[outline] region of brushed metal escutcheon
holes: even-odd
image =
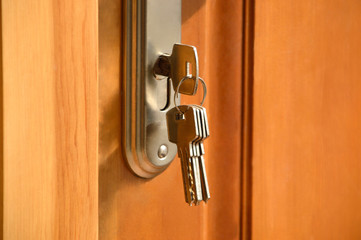
[[[124,0],[124,9],[123,60],[122,99],[122,142],[124,157],[131,170],[139,177],[152,178],[166,169],[173,160],[177,152],[177,146],[169,141],[165,113],[174,106],[173,97],[174,92],[173,87],[168,87],[171,82],[166,79],[156,80],[153,74],[153,67],[159,56],[172,52],[173,44],[181,41],[181,0]]]

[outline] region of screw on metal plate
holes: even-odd
[[[158,152],[158,156],[160,159],[164,159],[167,155],[168,153],[168,149],[167,145],[163,144],[159,147]]]

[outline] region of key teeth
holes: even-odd
[[[189,190],[191,198],[191,202],[194,203],[195,201],[195,192],[193,191],[194,187],[194,181],[192,173],[193,171],[191,165],[191,164],[187,159],[187,163],[188,169],[187,167],[189,181],[190,185],[189,183]]]

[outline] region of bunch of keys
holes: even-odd
[[[165,76],[172,80],[172,84],[175,92],[174,97],[174,101],[175,107],[169,110],[166,115],[169,141],[177,144],[178,151],[178,155],[181,160],[183,182],[186,202],[190,205],[198,205],[202,201],[206,202],[210,199],[210,195],[205,167],[204,156],[205,152],[203,142],[209,135],[209,130],[206,109],[202,107],[206,94],[206,87],[205,83],[198,73],[198,57],[196,47],[183,44],[174,44],[172,54],[163,54],[157,60],[153,68],[154,75],[158,80],[158,76]],[[178,106],[176,100],[179,93],[189,95],[193,95],[197,92],[198,80],[202,81],[204,96],[201,105],[184,105]]]
[[[177,144],[178,151],[178,155],[181,160],[182,174],[184,186],[185,198],[186,201],[190,206],[197,205],[202,201],[206,202],[210,199],[210,195],[207,178],[204,159],[203,155],[205,154],[203,142],[205,139],[209,137],[209,130],[206,109],[202,107],[206,94],[206,85],[202,78],[197,78],[203,83],[204,95],[201,105],[186,105],[176,106],[168,111],[166,115],[169,141]],[[174,97],[174,101],[176,104],[176,97],[183,82],[190,79],[190,77],[186,76],[178,84]]]

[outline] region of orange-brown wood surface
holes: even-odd
[[[97,62],[98,50],[97,15],[98,5],[96,0],[58,0],[51,1],[29,0],[2,0],[1,5],[2,29],[2,113],[2,159],[3,171],[2,187],[3,193],[1,209],[3,208],[1,239],[97,239],[98,227],[98,110],[97,106],[98,100]]]
[[[361,239],[361,73],[361,3],[357,0],[284,1],[280,0],[268,0],[255,2],[254,74],[253,157],[252,239]]]
[[[99,0],[99,7],[99,97],[100,103],[99,136],[99,239],[240,239],[240,167],[241,97],[242,2],[234,0],[230,1],[221,1],[183,0],[182,17],[182,42],[196,46],[198,50],[200,62],[200,74],[206,81],[208,89],[206,104],[210,125],[211,136],[206,142],[206,162],[211,193],[211,198],[207,205],[202,204],[197,207],[190,207],[185,203],[181,175],[180,161],[177,157],[165,172],[153,179],[147,180],[136,177],[129,171],[122,156],[120,139],[121,133],[120,117],[121,109],[120,85],[123,80],[121,76],[121,39],[122,33],[121,24],[121,0]],[[199,96],[184,99],[188,102],[198,102],[201,94]]]

